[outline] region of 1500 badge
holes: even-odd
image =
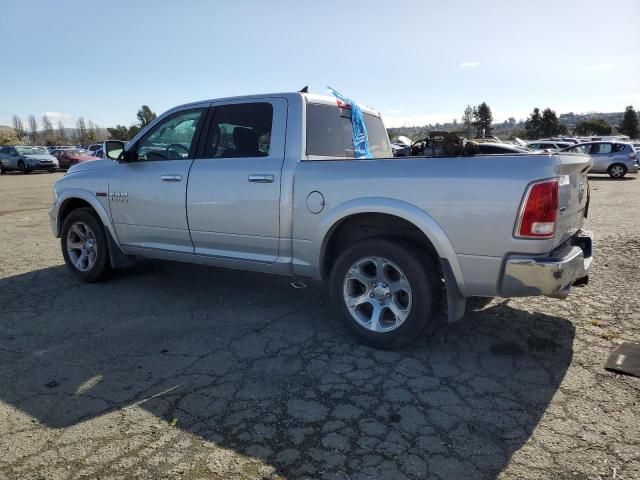
[[[110,198],[112,202],[119,202],[124,203],[128,202],[128,194],[123,192],[113,192],[111,193],[110,194]]]

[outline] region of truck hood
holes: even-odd
[[[105,170],[109,170],[114,167],[115,163],[113,160],[101,160],[96,160],[79,163],[71,167],[67,172],[67,174],[77,173],[82,172],[88,171]]]

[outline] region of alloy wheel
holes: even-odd
[[[97,258],[97,243],[95,233],[86,223],[78,221],[69,228],[66,241],[66,246],[69,258],[74,266],[78,271],[84,272],[89,271],[95,266]]]
[[[388,259],[380,257],[366,257],[355,262],[346,273],[343,284],[343,298],[351,317],[364,328],[374,332],[390,332],[400,327],[408,317],[411,310],[412,300],[412,292],[410,283],[401,269]]]

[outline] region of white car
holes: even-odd
[[[529,148],[536,150],[551,150],[556,151],[573,146],[576,143],[570,142],[550,140],[545,140],[543,141],[539,140],[537,141],[529,142],[528,144]]]

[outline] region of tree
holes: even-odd
[[[537,106],[529,117],[525,122],[525,127],[527,134],[527,139],[535,139],[540,138],[541,134],[542,126],[542,117],[540,111]]]
[[[12,120],[16,138],[19,142],[23,141],[23,140],[26,135],[24,125],[20,117],[14,114]]]
[[[618,128],[619,132],[623,134],[628,135],[632,139],[638,138],[639,134],[638,117],[636,112],[632,106],[627,106],[625,110],[623,118]]]
[[[462,118],[462,123],[467,136],[469,139],[472,135],[472,131],[474,123],[474,109],[468,104],[464,111]]]
[[[156,118],[156,114],[146,105],[142,105],[140,109],[139,109],[137,113],[137,117],[139,121],[139,127],[143,128],[152,121]]]
[[[140,132],[141,128],[140,126],[136,125],[131,125],[128,130],[129,138],[132,138]]]
[[[112,128],[106,128],[109,134],[111,139],[118,140],[126,141],[130,139],[129,132],[127,127],[123,125],[117,125]]]
[[[553,137],[551,136],[566,134],[567,130],[566,126],[560,122],[555,112],[549,108],[547,108],[543,111],[542,116],[540,130],[541,135],[547,137]]]
[[[47,145],[53,145],[55,140],[54,135],[54,129],[52,124],[50,120],[46,114],[42,116],[44,143]]]
[[[14,145],[19,143],[19,141],[15,133],[15,131],[16,130],[12,131],[8,130],[10,131],[0,131],[0,146],[10,145]]]
[[[96,142],[98,137],[97,132],[97,128],[95,124],[92,120],[88,120],[87,135],[87,141],[88,143],[92,143]]]
[[[516,123],[516,121],[515,117],[509,117],[507,121],[510,128],[514,128]]]
[[[78,142],[79,143],[83,145],[84,145],[87,139],[87,130],[86,123],[83,117],[79,117],[76,123],[76,138]]]
[[[60,144],[65,144],[67,140],[66,135],[65,128],[61,120],[59,120],[57,128],[57,132],[58,140]]]
[[[32,114],[31,114],[28,119],[28,127],[30,142],[35,146],[38,142],[38,124],[36,119],[34,115]]]
[[[595,119],[591,120],[587,120],[579,122],[577,124],[574,131],[574,134],[579,136],[602,135],[607,135],[611,134],[612,129],[610,125],[606,120],[602,119]]]
[[[492,113],[490,107],[485,103],[487,102],[482,102],[477,108],[475,112],[474,124],[476,128],[476,132],[478,137],[485,136],[490,136],[492,133],[492,124],[493,120]]]

